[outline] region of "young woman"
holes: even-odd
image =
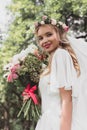
[[[39,120],[38,122],[35,130],[86,130],[84,126],[82,127],[76,116],[76,107],[77,106],[73,107],[74,102],[75,104],[74,100],[77,99],[78,92],[76,88],[77,87],[79,86],[77,81],[80,75],[80,68],[77,57],[68,40],[66,37],[66,33],[68,29],[68,27],[64,24],[61,22],[57,22],[57,21],[46,16],[44,16],[41,22],[37,22],[35,25],[35,32],[38,42],[39,45],[44,51],[49,53],[49,63],[41,75],[39,84],[39,88],[41,96],[42,111],[42,115]]]

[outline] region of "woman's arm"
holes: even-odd
[[[71,94],[72,96],[72,91],[70,90],[64,90],[64,88],[60,88],[60,91],[59,89],[61,98],[62,106],[61,116],[60,123],[60,130],[71,130],[71,126],[72,116],[72,98]]]

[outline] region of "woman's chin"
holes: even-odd
[[[47,48],[49,49],[45,49],[45,53],[46,52],[50,54],[54,52],[55,51],[55,47],[54,49],[52,48]]]

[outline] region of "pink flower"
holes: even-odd
[[[68,26],[65,26],[64,29],[66,32],[70,29],[69,28]]]
[[[13,80],[18,78],[18,75],[15,73],[11,73],[7,75],[7,82],[13,82]]]
[[[65,32],[67,32],[69,28],[68,26],[60,21],[59,24],[61,25]]]
[[[18,75],[15,73],[10,73],[7,77],[7,82],[13,82],[13,80],[18,78]]]
[[[45,15],[41,18],[44,20],[48,19],[47,18],[47,16]]]
[[[65,31],[67,32],[69,28],[66,24],[63,24],[62,26]]]
[[[12,74],[13,73],[18,72],[16,71],[20,69],[20,66],[21,65],[18,64],[14,65],[11,69]]]
[[[9,74],[7,77],[7,82],[13,82],[13,78],[12,74]]]
[[[13,79],[17,79],[18,77],[19,76],[15,73],[12,74]]]

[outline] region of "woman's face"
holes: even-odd
[[[59,41],[60,41],[59,35],[51,25],[44,25],[40,27],[37,33],[37,36],[39,44],[44,50],[45,51],[49,53],[53,52],[59,45]]]

